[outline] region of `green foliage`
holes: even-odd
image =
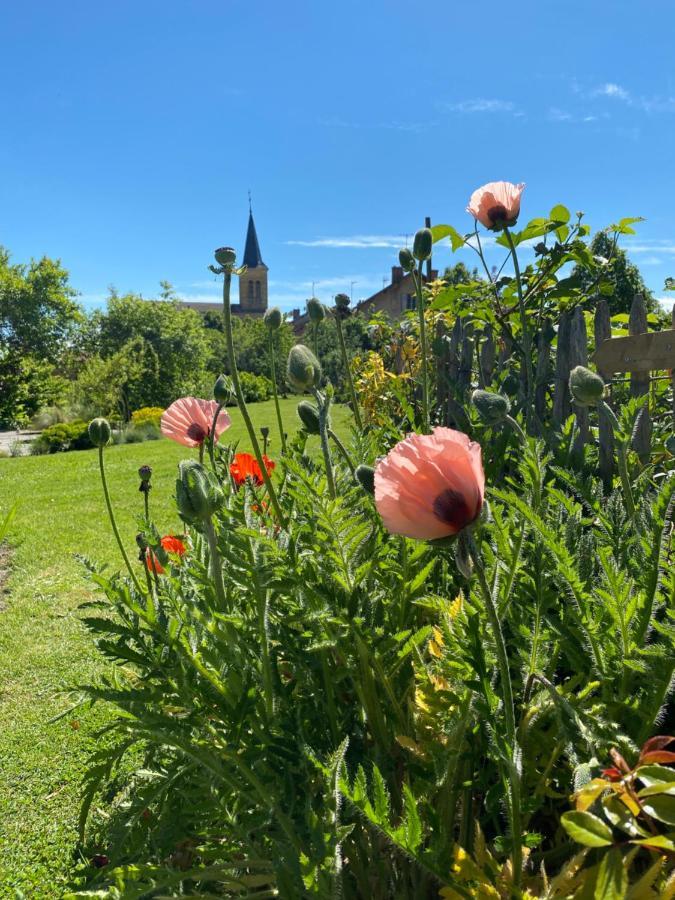
[[[33,445],[34,453],[52,453],[73,450],[79,450],[91,448],[91,442],[88,435],[88,424],[79,420],[71,423],[58,423],[44,429]]]
[[[648,311],[658,311],[658,304],[652,293],[647,287],[638,267],[630,261],[625,250],[617,245],[616,237],[607,231],[599,231],[590,242],[589,248],[594,257],[604,261],[604,270],[601,283],[599,285],[593,270],[587,266],[577,265],[573,271],[572,276],[578,279],[581,291],[599,292],[608,299],[611,314],[629,313],[634,295],[640,292],[646,299]]]
[[[269,378],[263,375],[256,375],[242,370],[240,373],[240,381],[244,397],[247,403],[252,403],[264,401],[270,399],[272,395],[272,383]],[[231,400],[233,406],[235,402],[233,397]]]
[[[161,422],[161,418],[164,412],[164,408],[160,407],[144,407],[131,413],[131,423],[136,426],[151,424],[159,428]]]

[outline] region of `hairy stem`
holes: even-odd
[[[621,430],[617,417],[609,405],[602,399],[598,404],[598,409],[604,412],[611,425],[614,434],[619,472],[623,490],[625,503],[630,517],[635,525],[635,505],[628,470],[626,452],[626,444],[621,435]]]
[[[522,334],[522,345],[526,378],[526,393],[527,397],[526,418],[527,431],[530,431],[534,409],[534,376],[532,362],[531,336],[527,318],[523,292],[521,275],[515,246],[509,228],[505,226],[504,231],[510,250],[514,265]]]
[[[107,509],[113,532],[121,554],[132,581],[138,592],[142,595],[143,591],[141,585],[133,570],[127,553],[124,547],[118,528],[112,506],[106,478],[103,454],[103,446],[99,446],[99,466],[104,496]]]
[[[336,493],[332,461],[328,436],[328,413],[330,404],[330,400],[322,395],[317,389],[314,389],[314,394],[319,412],[319,430],[321,446],[324,459],[329,495],[331,499],[335,499]]]
[[[269,344],[270,370],[272,385],[273,396],[280,438],[282,453],[286,453],[286,441],[283,426],[280,408],[277,388],[276,373],[275,355],[274,336],[271,330],[269,332]]]
[[[353,475],[355,471],[355,467],[351,459],[347,450],[342,442],[332,429],[328,429],[328,435],[333,441],[339,452],[345,461]]]
[[[218,601],[219,601],[220,611],[225,611],[228,605],[224,585],[222,567],[222,562],[217,545],[217,539],[214,526],[210,517],[204,522],[204,528],[209,548],[211,573],[214,579]]]
[[[429,394],[427,358],[427,351],[426,330],[424,300],[422,289],[422,261],[418,266],[417,273],[412,272],[416,292],[419,321],[422,389],[422,410],[423,420],[422,425],[424,433],[428,433],[430,429]]]
[[[336,325],[341,353],[350,395],[353,413],[356,424],[361,432],[363,429],[363,425],[358,404],[349,361],[347,351],[339,309],[335,314]]]

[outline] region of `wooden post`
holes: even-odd
[[[638,417],[633,435],[632,445],[643,464],[648,463],[651,446],[652,423],[647,400]],[[642,294],[636,294],[632,302],[629,319],[629,335],[642,334],[648,332],[646,305]],[[649,375],[633,372],[630,377],[631,382],[630,389],[631,396],[640,397],[649,394]]]
[[[563,311],[560,316],[557,337],[554,398],[553,411],[553,420],[554,426],[558,427],[570,416],[569,381],[569,376],[571,368],[569,359],[570,345],[571,315],[570,311]]]
[[[490,386],[495,366],[496,358],[496,350],[492,326],[489,324],[484,327],[483,338],[480,348],[479,382],[482,389]]]
[[[554,335],[554,330],[549,320],[544,320],[536,338],[537,356],[537,364],[535,378],[536,385],[535,390],[535,410],[537,422],[542,425],[546,421],[547,397],[551,372],[551,364],[550,355],[551,345]]]
[[[587,366],[588,362],[588,343],[585,317],[581,307],[577,306],[573,311],[570,333],[569,366],[570,370],[578,365]],[[583,446],[588,442],[590,434],[589,423],[589,413],[587,407],[574,404],[574,411],[577,419],[578,431],[574,443],[574,451],[580,455],[583,451]]]
[[[607,493],[611,490],[614,470],[614,442],[612,426],[605,413],[600,410],[598,418],[599,468],[599,473]],[[596,350],[605,340],[611,339],[611,327],[609,306],[606,300],[601,299],[596,306],[594,325],[594,337]],[[599,374],[607,381],[613,373],[605,372],[599,369]]]

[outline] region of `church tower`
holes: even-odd
[[[243,263],[246,267],[246,271],[239,276],[239,310],[240,314],[262,315],[268,309],[268,267],[263,262],[251,208],[249,210],[249,216]]]

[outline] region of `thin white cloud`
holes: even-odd
[[[591,94],[596,97],[603,96],[627,102],[631,102],[631,95],[626,89],[614,82],[608,82],[596,88]]]
[[[675,255],[675,242],[671,239],[656,239],[658,240],[645,241],[637,243],[633,243],[626,241],[622,246],[630,253],[662,254]]]
[[[504,113],[519,114],[516,105],[511,101],[507,101],[499,99],[483,98],[475,98],[453,103],[442,104],[444,108],[449,111],[465,114],[480,113]]]
[[[330,128],[353,129],[377,129],[391,130],[405,132],[421,132],[437,124],[433,121],[424,122],[395,120],[385,121],[374,121],[362,122],[349,120],[336,116],[319,118],[316,123],[321,126]]]
[[[379,249],[385,248],[398,249],[406,245],[406,235],[353,235],[342,237],[324,237],[308,240],[295,239],[286,241],[286,245],[323,248],[356,248]]]
[[[571,121],[573,117],[571,113],[556,107],[550,107],[548,113],[548,120],[556,122],[562,122]]]

